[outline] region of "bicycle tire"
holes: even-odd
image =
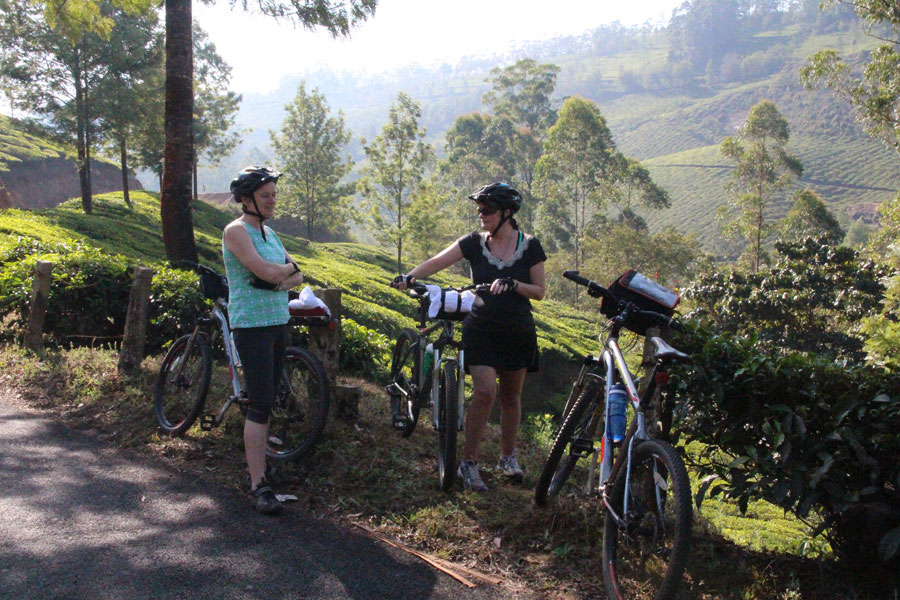
[[[602,554],[604,580],[607,595],[612,598],[652,597],[656,600],[670,600],[675,597],[688,559],[692,522],[691,491],[687,472],[679,453],[669,444],[659,440],[647,440],[637,444],[632,457],[629,511],[623,532],[607,509],[605,518]],[[621,516],[627,469],[620,468],[609,498],[610,506]],[[662,492],[662,501],[656,502],[656,492]]]
[[[283,373],[270,418],[266,452],[267,456],[276,460],[298,459],[309,453],[321,435],[326,423],[330,406],[329,382],[324,367],[318,359],[306,349],[298,347],[287,347]]]
[[[203,408],[210,384],[211,370],[211,356],[208,339],[204,333],[198,332],[191,345],[189,357],[184,355],[191,335],[187,334],[177,339],[165,355],[154,386],[154,408],[157,421],[160,429],[173,436],[181,435],[193,425]]]
[[[440,489],[445,492],[451,489],[455,481],[457,464],[456,463],[457,437],[459,425],[457,363],[451,360],[444,363],[440,371],[439,390],[439,425],[438,430],[439,440],[438,464]]]
[[[415,331],[411,329],[404,329],[398,335],[393,351],[391,369],[391,381],[406,392],[406,397],[399,395],[391,395],[391,406],[392,416],[401,413],[405,415],[406,423],[402,429],[396,429],[402,437],[407,438],[412,434],[417,424],[422,403],[430,390],[432,377],[430,372],[422,376],[421,372],[420,355],[418,349],[419,339]],[[423,380],[419,388],[418,381],[420,376]]]
[[[534,502],[539,506],[546,506],[550,499],[557,495],[574,468],[579,457],[570,454],[563,456],[573,437],[592,436],[596,425],[592,423],[597,406],[602,397],[602,388],[599,382],[591,379],[587,383],[568,413],[555,438],[536,485],[534,495]],[[585,415],[590,415],[591,421],[584,421]]]

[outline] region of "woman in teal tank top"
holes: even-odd
[[[245,384],[249,400],[244,429],[244,443],[254,506],[258,511],[269,514],[280,512],[281,506],[265,477],[269,417],[283,363],[289,317],[288,290],[301,284],[304,279],[294,259],[286,252],[277,235],[262,223],[274,215],[277,194],[275,185],[281,173],[265,167],[252,166],[244,169],[231,183],[233,200],[242,204],[242,215],[227,225],[223,235],[223,256],[229,284],[229,320],[234,333],[234,341],[243,364]]]

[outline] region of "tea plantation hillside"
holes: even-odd
[[[835,48],[851,62],[859,61],[878,41],[857,31],[795,39],[795,27],[757,34],[759,48],[776,46],[783,50],[785,67],[764,77],[737,83],[673,90],[632,93],[615,97],[595,97],[622,151],[643,161],[656,182],[670,192],[672,208],[643,214],[654,231],[671,224],[684,233],[695,233],[706,248],[715,249],[720,230],[715,220],[716,209],[726,201],[725,187],[733,166],[717,149],[726,136],[737,134],[751,107],[763,99],[772,100],[789,123],[791,135],[788,149],[801,160],[805,173],[794,188],[811,186],[824,200],[846,230],[852,222],[847,209],[862,203],[879,203],[894,196],[900,188],[900,162],[896,154],[864,132],[851,107],[834,98],[828,90],[804,90],[800,80],[800,68],[813,53],[824,48]],[[655,53],[639,53],[623,61],[619,68],[650,69],[666,59],[661,45]],[[771,218],[783,216],[790,204],[786,198],[780,198],[771,205]]]
[[[165,252],[161,237],[159,201],[155,194],[140,192],[132,194],[133,211],[124,204],[120,192],[95,197],[94,215],[85,215],[75,199],[53,209],[38,211],[8,210],[0,213],[0,263],[7,261],[5,249],[11,247],[20,236],[34,238],[46,243],[81,242],[98,247],[105,252],[126,256],[130,263],[151,266],[165,262]],[[416,303],[386,284],[394,277],[395,257],[377,248],[359,244],[316,244],[295,236],[279,235],[287,249],[301,264],[308,282],[314,287],[332,287],[343,289],[344,316],[391,337],[399,328],[413,325]],[[551,410],[563,392],[577,356],[590,352],[599,331],[597,319],[550,300],[535,303],[535,314],[542,353],[542,369],[530,400],[532,408]],[[221,232],[232,216],[203,202],[197,202],[194,209],[195,237],[201,262],[224,272],[221,256]],[[437,281],[460,284],[467,282],[464,278],[450,275]]]
[[[566,54],[554,42],[534,43],[526,55],[542,63],[552,63],[561,67],[553,97],[557,107],[565,97],[577,94],[597,102],[619,147],[625,154],[643,161],[655,180],[671,193],[671,209],[643,214],[654,232],[670,224],[684,233],[694,233],[707,249],[716,250],[719,228],[714,219],[716,209],[726,201],[724,188],[731,170],[716,148],[727,136],[736,134],[752,106],[764,99],[772,100],[789,122],[792,137],[788,148],[800,158],[806,171],[798,186],[813,186],[846,229],[852,223],[846,209],[858,204],[883,202],[900,190],[900,162],[895,154],[867,135],[856,121],[854,109],[825,90],[805,90],[798,75],[810,56],[823,49],[834,48],[851,63],[860,61],[881,42],[857,27],[829,33],[815,33],[797,24],[742,34],[734,40],[734,58],[744,66],[725,83],[703,73],[691,74],[688,83],[671,76],[672,66],[667,60],[671,46],[667,33],[645,36],[622,51],[591,50],[590,45],[570,45]],[[319,86],[334,110],[343,110],[353,134],[370,138],[378,133],[387,118],[388,106],[400,90],[406,91],[423,106],[422,123],[440,155],[444,150],[444,134],[459,115],[488,108],[482,102],[489,66],[480,71],[429,70],[424,68],[367,79],[344,79],[313,74],[307,78],[307,87]],[[278,91],[264,95],[246,94],[239,119],[262,133],[250,134],[251,142],[217,167],[200,173],[208,191],[224,190],[234,171],[250,161],[274,160],[263,134],[269,129],[278,130],[283,118],[282,107],[294,97],[298,80],[287,78]],[[787,200],[774,202],[772,217],[783,214]],[[365,158],[354,141],[349,150],[359,162]],[[512,57],[497,57],[493,64],[501,66],[512,62]]]

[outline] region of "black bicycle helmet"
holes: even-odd
[[[506,183],[500,182],[496,182],[484,186],[475,192],[469,195],[468,198],[477,202],[486,202],[495,204],[503,210],[509,209],[511,212],[509,215],[503,214],[498,224],[491,233],[491,236],[495,236],[502,226],[507,220],[511,220],[512,225],[514,229],[519,229],[512,215],[520,209],[522,202],[522,196],[517,190]]]
[[[276,182],[282,174],[277,171],[268,167],[252,166],[248,166],[242,170],[236,178],[231,181],[230,190],[233,196],[234,202],[240,202],[244,196],[249,196],[253,203],[255,212],[248,210],[246,206],[242,207],[243,212],[260,218],[260,231],[264,241],[266,240],[265,230],[263,224],[265,218],[261,215],[255,198],[253,193],[262,186],[270,182]]]
[[[241,171],[236,178],[231,181],[230,188],[235,202],[240,202],[243,196],[252,196],[254,191],[271,181],[276,183],[282,174],[277,171],[268,167],[252,166],[248,166]]]

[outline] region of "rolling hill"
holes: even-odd
[[[726,136],[735,134],[752,106],[764,98],[774,101],[791,126],[790,150],[800,158],[806,171],[797,186],[811,186],[821,195],[846,229],[855,206],[882,202],[900,190],[900,162],[895,154],[864,133],[852,109],[825,90],[806,91],[799,82],[799,69],[815,51],[832,47],[851,60],[861,60],[879,41],[856,27],[816,35],[795,24],[759,32],[735,42],[735,56],[758,67],[751,73],[725,83],[711,83],[700,75],[687,84],[675,85],[658,75],[666,70],[669,42],[665,31],[635,39],[618,51],[598,50],[585,41],[559,40],[528,44],[527,49],[491,60],[479,59],[433,69],[411,67],[375,77],[358,78],[346,74],[319,72],[306,75],[307,88],[318,87],[326,96],[333,111],[342,110],[355,137],[349,149],[356,160],[361,160],[359,136],[373,137],[385,122],[389,105],[399,91],[406,91],[421,103],[429,140],[442,150],[444,133],[459,115],[484,109],[480,98],[487,89],[485,79],[491,66],[508,64],[525,55],[560,66],[555,96],[557,101],[576,93],[597,102],[622,152],[644,162],[655,179],[671,193],[672,208],[643,215],[654,231],[671,224],[685,233],[695,233],[707,249],[715,249],[719,240],[714,210],[725,201],[724,187],[732,166],[716,150]],[[267,131],[279,129],[285,104],[293,98],[299,78],[287,78],[278,90],[265,96],[245,95],[239,118],[241,126],[253,128],[241,149],[215,169],[202,170],[201,179],[206,192],[221,191],[237,168],[250,160],[271,156]],[[772,217],[785,213],[787,201],[773,203]],[[626,74],[642,83],[626,86]]]

